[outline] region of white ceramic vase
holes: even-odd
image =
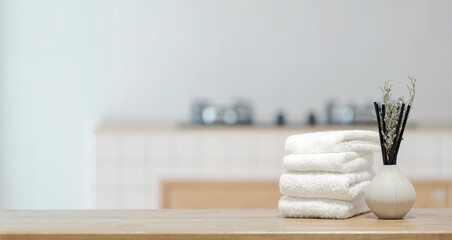
[[[365,199],[367,204],[371,211],[373,211],[375,215],[382,219],[399,219],[404,217],[412,207],[415,201],[416,197],[415,189],[411,183],[403,174],[397,165],[383,165],[378,173],[367,187],[365,194]]]

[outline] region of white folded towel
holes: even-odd
[[[349,152],[381,151],[379,143],[379,136],[377,132],[364,130],[348,130],[346,131],[335,131],[319,132],[295,135],[288,137],[285,144],[285,149],[286,153],[326,153]]]
[[[279,184],[281,193],[285,196],[307,198],[320,198],[342,200],[349,201],[354,200],[364,195],[365,188],[369,183],[371,179],[376,175],[372,168],[367,170],[354,173],[343,173],[307,172],[288,172],[281,175]]]
[[[325,199],[311,199],[295,198],[284,196],[279,200],[279,210],[281,215],[285,217],[312,218],[331,218],[342,219],[349,218],[356,215],[370,211],[365,202],[365,198],[361,197],[353,201],[345,201]]]
[[[357,153],[359,152],[345,152],[341,153],[330,153],[308,154],[292,154],[286,155],[283,159],[283,164],[285,168],[289,171],[315,171],[338,172],[355,172],[370,168],[372,167],[373,163],[373,152]]]

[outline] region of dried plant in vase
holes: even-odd
[[[375,111],[374,114],[375,120],[377,121],[380,139],[383,161],[384,165],[395,165],[397,162],[397,157],[401,142],[403,139],[403,135],[409,114],[415,95],[415,87],[416,79],[414,76],[408,75],[411,85],[406,86],[408,87],[410,98],[406,100],[404,97],[400,97],[396,100],[391,99],[391,95],[392,85],[390,80],[385,82],[384,87],[380,87],[382,94],[382,101],[378,102],[374,102]]]
[[[416,79],[414,76],[408,75],[410,83],[407,87],[410,95],[409,99],[400,96],[397,100],[392,99],[391,93],[392,87],[391,81],[386,81],[383,87],[380,88],[382,92],[382,100],[379,102],[374,102],[375,111],[374,116],[378,125],[383,163],[384,164],[376,176],[367,187],[365,199],[368,206],[379,218],[388,219],[392,219],[403,218],[413,206],[416,196],[414,188],[409,180],[403,174],[397,165],[397,158],[407,121],[415,95],[415,89]]]

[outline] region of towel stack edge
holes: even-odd
[[[333,131],[303,134],[290,136],[286,141],[285,148],[286,155],[283,159],[283,164],[287,171],[280,176],[280,190],[283,195],[279,202],[280,214],[285,217],[345,219],[369,211],[364,199],[365,189],[375,175],[373,168],[373,153],[380,151],[378,132],[359,130],[350,131]]]
[[[326,199],[314,199],[298,198],[283,196],[280,200],[278,204],[280,213],[283,216],[291,218],[321,218],[340,219],[344,219],[349,218],[362,213],[370,211],[365,202],[364,197],[360,197],[353,201],[346,201]]]

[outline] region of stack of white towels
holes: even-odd
[[[334,131],[303,134],[290,136],[286,141],[285,147],[286,155],[282,161],[287,171],[280,177],[280,190],[283,195],[279,202],[279,209],[282,216],[287,217],[316,218],[336,218],[340,219],[347,218],[369,211],[364,198],[364,190],[375,175],[373,168],[373,153],[380,151],[379,138],[377,131],[351,130],[349,131]]]

